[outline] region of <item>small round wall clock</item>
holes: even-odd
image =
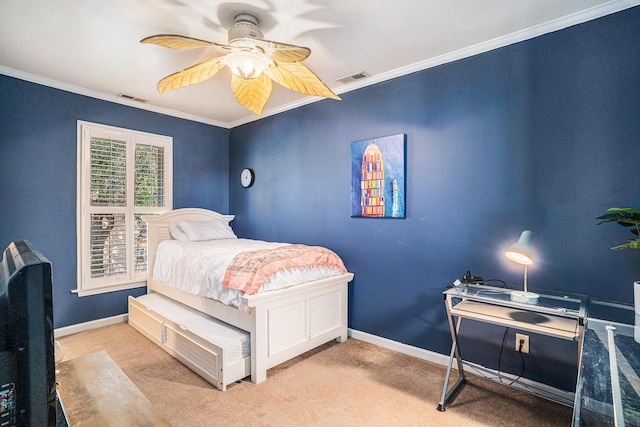
[[[241,185],[245,188],[249,187],[253,184],[255,179],[255,175],[253,170],[249,168],[246,168],[242,170],[240,179],[241,183]]]

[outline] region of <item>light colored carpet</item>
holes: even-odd
[[[220,392],[125,323],[123,323],[60,338],[65,361],[104,349],[160,413],[174,426],[488,426],[567,426],[571,424],[572,409],[506,387],[473,377],[443,413],[436,410],[446,371],[444,367],[353,339],[341,344],[332,342],[267,371],[267,381],[257,385],[246,380],[229,386],[226,392]]]

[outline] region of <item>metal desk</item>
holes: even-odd
[[[540,294],[536,304],[527,304],[510,300],[511,289],[475,284],[467,284],[452,287],[443,292],[452,341],[451,353],[441,399],[437,408],[440,412],[445,410],[446,405],[466,382],[464,364],[470,364],[462,359],[458,345],[458,334],[462,319],[464,318],[572,341],[578,341],[578,362],[584,334],[584,321],[586,314],[587,297],[583,295],[548,294]],[[530,386],[524,387],[516,381],[509,386],[571,406],[574,402],[551,396]],[[459,377],[449,390],[449,384],[454,358],[457,362]]]
[[[634,315],[633,307],[619,304],[591,301],[586,326],[582,357],[576,390],[573,426],[640,426],[640,315]]]

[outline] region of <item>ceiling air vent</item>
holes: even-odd
[[[344,84],[351,83],[371,76],[368,73],[364,71],[360,71],[346,76],[341,77],[335,80],[337,81]]]
[[[143,103],[145,103],[148,101],[143,99],[137,98],[136,97],[121,93],[120,93],[116,96],[118,97],[126,99]]]

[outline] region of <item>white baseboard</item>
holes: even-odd
[[[402,343],[367,333],[360,331],[349,329],[349,336],[359,340],[398,352],[441,365],[447,366],[449,361],[449,357],[443,354],[438,353]]]
[[[448,366],[449,360],[449,356],[391,340],[360,331],[349,329],[348,332],[350,337],[394,351],[444,366]],[[535,394],[539,396],[568,406],[572,406],[575,394],[571,392],[563,390],[525,378],[521,378],[517,380],[520,385],[519,389],[528,389]],[[499,373],[495,370],[472,364],[468,367],[465,360],[465,373],[476,376],[495,379],[499,376],[509,382],[516,379],[514,375],[503,373]],[[457,364],[455,359],[453,363],[453,368],[457,370]]]
[[[54,336],[57,338],[77,333],[94,329],[128,321],[128,314],[119,315],[107,318],[99,319],[93,321],[71,325],[66,327],[58,328],[54,330]]]
[[[348,335],[353,338],[394,351],[447,367],[449,361],[449,356],[395,341],[353,329],[348,329]],[[115,316],[55,329],[54,334],[56,338],[128,321],[128,314],[124,314]],[[560,400],[572,402],[574,393],[562,390],[534,381],[522,377],[518,382],[541,391],[546,395],[560,397]],[[498,375],[496,371],[485,368],[482,368],[491,374]],[[453,368],[457,369],[457,364],[454,359]],[[508,378],[510,374],[500,374]],[[474,374],[466,369],[469,374]],[[557,400],[552,398],[548,397],[552,400]]]

